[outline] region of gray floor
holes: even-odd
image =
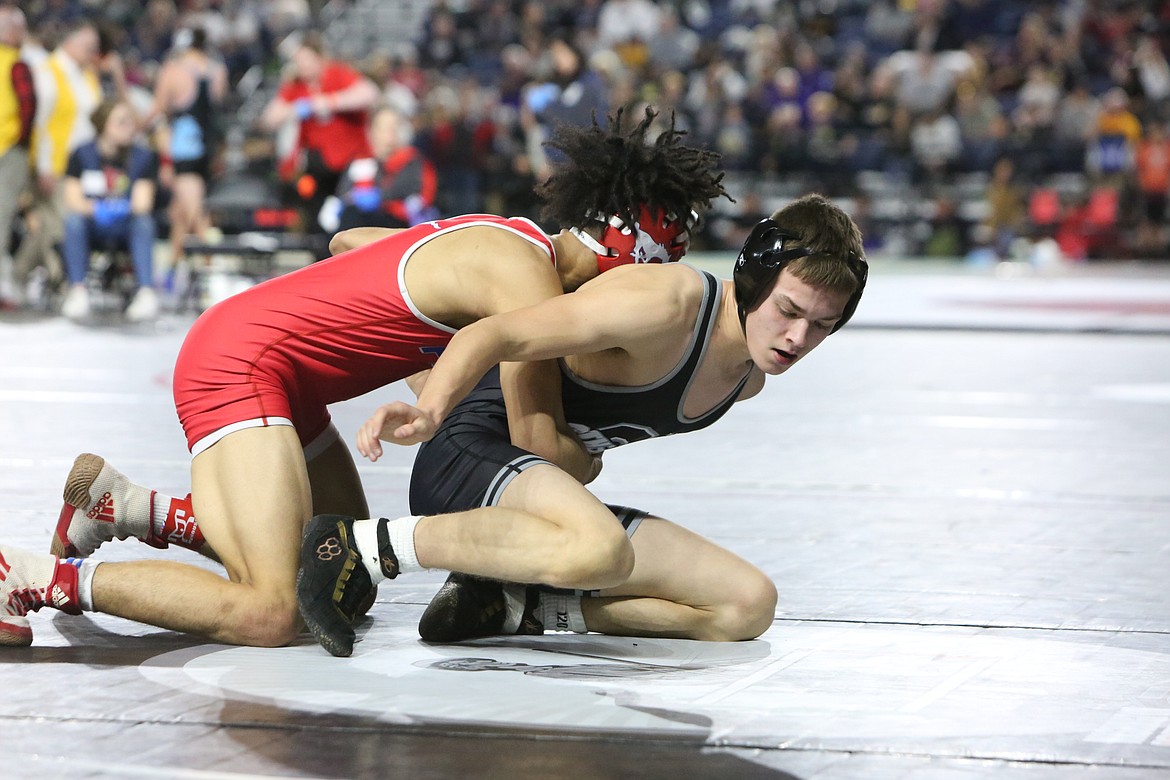
[[[352,659],[332,659],[308,639],[281,650],[233,649],[99,615],[71,617],[45,610],[33,617],[34,647],[0,654],[0,741],[3,778],[529,777],[1021,778],[1025,780],[1170,777],[1170,273],[1126,266],[1040,274],[1009,266],[998,273],[891,264],[879,267],[855,322],[798,367],[707,431],[615,450],[595,488],[604,499],[641,507],[684,524],[749,558],[773,577],[782,593],[774,625],[760,640],[733,645],[561,635],[433,647],[418,643],[414,624],[443,574],[408,575],[383,588]],[[64,475],[77,451],[98,451],[138,481],[186,493],[187,456],[168,393],[170,371],[189,316],[133,328],[105,315],[86,328],[52,318],[0,318],[0,542],[47,549]],[[411,453],[400,449],[362,473],[376,513],[402,514]],[[336,407],[338,425],[348,434],[392,389]],[[104,560],[172,554],[120,542],[97,553]]]

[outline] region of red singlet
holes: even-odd
[[[176,361],[173,389],[177,412],[193,455],[199,453],[229,433],[242,428],[281,424],[295,426],[303,446],[311,442],[330,425],[326,404],[353,398],[431,367],[455,330],[429,319],[416,309],[405,287],[404,269],[412,253],[432,238],[468,226],[487,226],[508,230],[543,248],[555,264],[552,241],[530,220],[483,215],[468,215],[426,223],[260,284],[215,305],[199,317],[186,338]]]

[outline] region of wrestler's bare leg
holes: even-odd
[[[575,480],[551,465],[538,465],[521,472],[510,482],[498,505],[464,512],[423,517],[414,532],[415,551],[421,566],[456,571],[512,582],[541,583],[565,588],[592,589],[612,587],[625,581],[635,563],[630,541],[607,507]]]
[[[336,514],[357,517],[368,517],[370,513],[360,478],[353,458],[344,441],[339,436],[322,451],[311,458],[306,465],[312,493],[313,514]]]
[[[227,579],[195,566],[163,560],[101,564],[94,573],[93,604],[99,611],[170,629],[203,635],[222,642],[275,647],[290,642],[298,633],[300,624],[294,591],[302,530],[312,511],[309,480],[301,445],[293,427],[277,426],[236,431],[196,457],[192,464],[192,489],[195,512],[206,539],[227,570]]]
[[[618,587],[603,591],[598,598],[583,597],[581,604],[586,624],[591,631],[615,635],[670,637],[714,641],[734,641],[755,638],[769,628],[773,621],[777,598],[776,586],[763,572],[739,556],[679,525],[657,517],[646,517],[632,537],[635,554],[634,570],[628,580]]]

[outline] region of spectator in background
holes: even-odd
[[[532,79],[533,56],[526,48],[519,44],[513,44],[503,48],[500,55],[501,73],[497,82],[500,98],[500,102],[511,110],[518,111],[522,102],[524,88]]]
[[[864,125],[863,116],[870,98],[866,82],[866,53],[863,46],[852,45],[847,52],[840,60],[834,73],[832,92],[836,98],[838,122],[844,131],[859,131]]]
[[[412,144],[413,130],[408,119],[392,108],[384,107],[375,111],[369,127],[369,140],[373,156],[359,159],[351,163],[338,188],[339,230],[365,226],[392,228],[404,228],[438,217],[435,202],[437,180],[434,166]]]
[[[536,192],[539,181],[536,175],[537,166],[529,149],[529,131],[540,132],[534,128],[535,121],[528,112],[524,123],[496,122],[491,154],[488,165],[489,180],[487,202],[489,209],[498,208],[499,212],[522,216],[540,224],[540,199]],[[544,162],[544,155],[539,155],[537,160]]]
[[[469,213],[482,210],[481,190],[495,133],[489,100],[481,94],[472,80],[466,80],[457,86],[446,84],[431,89],[423,108],[417,146],[435,166],[439,182],[438,208],[441,213]]]
[[[953,172],[962,150],[962,142],[959,124],[953,115],[941,109],[936,109],[914,120],[910,133],[910,145],[914,160],[914,176],[916,181],[934,184],[939,183],[946,174]]]
[[[1025,231],[1028,214],[1024,188],[1016,181],[1014,165],[1009,157],[1001,157],[995,162],[986,191],[986,216],[983,224],[990,237],[990,242],[998,259],[1009,258],[1013,241]]]
[[[171,261],[176,262],[185,255],[186,236],[200,237],[210,227],[205,207],[205,198],[212,171],[212,163],[219,140],[219,111],[228,89],[226,66],[209,53],[205,30],[181,30],[175,38],[175,46],[157,76],[154,91],[154,104],[149,119],[159,117],[166,118],[159,147],[163,150],[160,171],[160,182],[173,192],[169,209]]]
[[[353,160],[371,155],[366,132],[369,110],[380,97],[377,87],[350,65],[326,58],[320,43],[315,39],[305,39],[292,53],[285,81],[277,95],[264,110],[260,123],[268,130],[276,130],[287,122],[296,122],[296,137],[291,149],[278,166],[281,178],[292,185],[294,197],[301,207],[302,227],[307,234],[320,234],[322,230],[317,218],[325,199],[336,191],[342,174]]]
[[[178,15],[173,0],[150,0],[146,5],[144,13],[139,17],[133,28],[132,40],[139,53],[142,60],[161,63],[172,45],[172,39],[176,29]]]
[[[678,10],[670,5],[663,5],[659,7],[657,33],[650,38],[648,51],[649,65],[658,72],[677,71],[688,71],[693,65],[701,42],[698,34],[684,26],[680,22]]]
[[[1058,79],[1058,72],[1045,64],[1035,64],[1029,68],[1027,77],[1018,94],[1019,110],[1029,112],[1029,122],[1038,127],[1051,128],[1062,92]]]
[[[708,141],[720,133],[722,117],[730,104],[741,105],[748,91],[748,80],[730,63],[717,56],[712,56],[697,74],[691,77],[684,103],[694,121],[698,137]]]
[[[1052,154],[1053,170],[1063,172],[1081,172],[1084,168],[1087,147],[1095,132],[1097,119],[1100,112],[1099,102],[1091,93],[1085,78],[1074,79],[1068,92],[1063,95],[1057,107],[1053,125],[1054,137]]]
[[[738,103],[729,103],[725,106],[722,120],[711,145],[721,156],[721,163],[727,170],[749,170],[756,161],[752,130],[745,118],[742,106]]]
[[[853,200],[853,206],[851,214],[861,233],[863,240],[863,246],[868,257],[885,251],[885,239],[877,216],[874,212],[872,200],[869,195],[860,192]]]
[[[428,76],[420,66],[418,52],[413,44],[406,43],[399,46],[392,53],[390,69],[384,88],[386,102],[413,116],[423,96],[428,88]]]
[[[961,168],[970,171],[988,171],[1000,153],[1002,141],[1008,129],[1000,103],[988,92],[982,79],[966,79],[959,84],[956,90],[954,113],[962,139]]]
[[[897,102],[915,116],[946,110],[960,76],[966,75],[971,65],[970,56],[963,52],[948,52],[943,56],[925,47],[914,50],[900,51],[890,56],[879,68],[889,72],[895,83],[895,93]]]
[[[1168,135],[1166,122],[1161,120],[1148,123],[1148,133],[1138,144],[1135,160],[1135,170],[1138,190],[1143,204],[1137,234],[1137,250],[1148,256],[1163,256],[1167,246],[1166,228],[1167,198],[1170,191],[1170,139]]]
[[[294,32],[304,30],[310,27],[313,21],[311,8],[308,0],[264,0],[256,3],[256,10],[264,14],[263,24],[274,39],[280,40]]]
[[[1132,67],[1135,73],[1136,81],[1142,92],[1147,113],[1160,119],[1168,119],[1167,110],[1170,105],[1170,65],[1157,39],[1149,35],[1143,35],[1139,40],[1134,50],[1132,58]]]
[[[545,60],[541,65],[548,75],[544,92],[532,92],[534,100],[528,106],[546,128],[546,137],[551,129],[560,123],[584,127],[590,126],[594,116],[604,116],[609,108],[609,100],[604,80],[588,66],[580,50],[565,36],[550,39],[547,47]]]
[[[806,141],[802,127],[802,115],[798,105],[789,103],[773,109],[769,114],[763,131],[756,140],[759,146],[756,165],[758,170],[763,170],[773,175],[782,176],[804,168],[807,162]]]
[[[1128,97],[1120,87],[1112,87],[1102,99],[1102,109],[1097,119],[1094,134],[1088,146],[1086,169],[1093,177],[1097,185],[1120,189],[1132,171],[1135,151],[1141,136],[1141,122],[1128,108]]]
[[[820,92],[831,92],[833,88],[833,75],[832,71],[822,66],[820,59],[815,49],[809,42],[801,40],[795,45],[793,56],[799,83],[799,92],[802,102],[807,106],[809,98],[814,94]]]
[[[50,275],[55,275],[59,262],[55,247],[64,235],[62,194],[60,184],[72,151],[93,139],[95,133],[91,116],[103,99],[98,69],[102,59],[98,30],[91,21],[77,20],[67,27],[59,44],[49,56],[34,66],[33,70],[38,103],[34,135],[33,162],[35,181],[33,202],[26,218],[30,227],[15,258],[17,283],[39,265],[50,268]]]
[[[836,101],[831,92],[823,91],[810,94],[807,105],[805,137],[806,141],[806,152],[812,169],[820,180],[825,194],[832,195],[840,194],[848,189],[848,171],[843,163],[844,154],[840,130],[835,122],[836,112]]]
[[[969,227],[959,212],[957,203],[951,197],[938,197],[934,204],[934,213],[929,222],[928,235],[921,251],[924,256],[938,258],[956,258],[965,256],[970,248]]]
[[[423,67],[442,71],[455,65],[466,65],[467,55],[461,43],[455,14],[443,4],[439,4],[433,10],[426,23],[422,39],[419,45],[420,60]]]
[[[17,212],[20,198],[29,178],[29,146],[36,109],[36,97],[32,74],[28,65],[19,59],[26,31],[26,19],[21,9],[8,5],[0,6],[0,184],[0,299],[0,310],[17,304],[22,296],[16,286],[12,259],[10,255],[10,243],[14,218]]]
[[[153,288],[153,248],[156,232],[153,214],[157,183],[158,159],[151,150],[134,142],[138,129],[138,117],[129,103],[123,100],[111,100],[102,104],[93,116],[98,138],[79,146],[70,156],[62,189],[65,208],[63,253],[70,287],[61,312],[72,320],[88,316],[90,304],[85,282],[89,268],[91,251],[97,246],[128,248],[138,289],[125,313],[128,320],[137,321],[155,318],[159,310],[159,300]]]
[[[178,22],[180,30],[203,30],[205,35],[205,45],[217,49],[228,35],[228,24],[221,7],[223,0],[183,0],[181,13]]]
[[[913,16],[904,8],[902,3],[891,0],[876,0],[870,3],[866,11],[864,26],[867,38],[879,52],[886,53],[893,52],[901,48],[910,37],[914,26]]]
[[[739,251],[755,226],[762,220],[768,217],[769,213],[759,192],[754,189],[749,189],[737,198],[735,208],[703,221],[697,238],[707,247],[726,251]]]
[[[771,114],[775,113],[778,109],[789,110],[800,119],[800,125],[804,125],[806,113],[806,96],[801,95],[801,84],[799,72],[794,67],[784,66],[776,69],[771,79],[763,86],[761,98],[765,109]]]
[[[622,46],[634,41],[643,44],[654,39],[660,30],[659,9],[658,5],[650,0],[606,0],[601,5],[597,20],[597,42],[600,47],[620,50]]]
[[[519,40],[519,19],[512,13],[509,0],[482,0],[482,2],[474,2],[459,17],[459,27],[470,26],[466,34],[460,29],[460,41],[468,37],[475,41],[475,45],[468,48],[466,55],[467,63],[480,83],[498,83],[501,73],[501,51]]]
[[[246,5],[242,2],[227,3],[224,12],[224,25],[223,38],[218,43],[218,48],[222,56],[231,83],[237,83],[248,69],[263,62],[264,54],[261,38],[263,33],[258,10],[251,4]]]

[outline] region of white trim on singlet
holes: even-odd
[[[262,427],[282,426],[295,427],[290,419],[280,417],[265,417],[252,419],[231,424],[215,431],[196,442],[191,451],[193,457],[208,449],[231,433],[249,428]],[[304,455],[306,462],[310,462],[323,453],[330,446],[336,442],[341,441],[341,436],[334,424],[330,422],[328,426],[312,441],[303,447]]]
[[[486,220],[465,222],[449,226],[423,237],[409,247],[400,260],[397,271],[397,278],[399,291],[405,303],[418,320],[441,331],[454,334],[456,329],[431,319],[422,313],[412,300],[406,287],[404,276],[406,265],[415,251],[434,238],[465,228],[479,226],[498,228],[515,234],[544,250],[549,256],[555,268],[557,260],[554,249],[534,237],[506,224]],[[537,225],[527,218],[518,217],[511,219],[528,223],[537,232],[544,235],[543,231]]]
[[[548,461],[532,454],[525,454],[514,459],[500,468],[486,490],[480,506],[483,507],[496,506],[510,482],[527,469],[540,465],[553,465]]]
[[[752,372],[751,367],[730,393],[707,411],[694,418],[687,417],[684,413],[685,403],[691,389],[696,380],[699,368],[703,363],[715,331],[720,308],[720,304],[724,289],[723,283],[717,279],[715,298],[709,327],[693,372],[681,395],[677,411],[677,419],[682,423],[687,424],[698,423],[710,416],[723,407],[741,393]]]
[[[191,448],[192,457],[197,456],[230,434],[240,430],[259,427],[282,426],[295,427],[290,419],[281,417],[262,417],[237,422],[225,426],[198,440]]]
[[[328,426],[313,440],[303,447],[304,456],[306,463],[312,462],[315,458],[319,456],[327,449],[335,443],[342,441],[340,433],[331,421]]]

